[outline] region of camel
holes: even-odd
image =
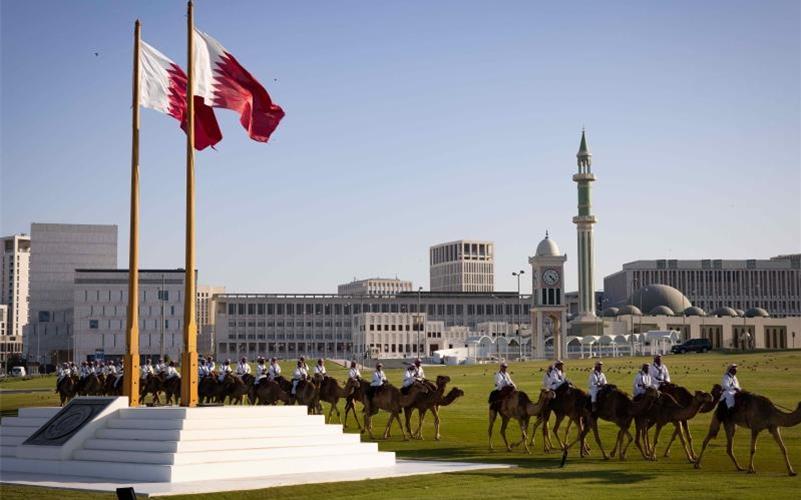
[[[674,398],[681,406],[688,406],[691,402],[693,398],[693,394],[685,388],[672,383],[662,383],[659,388],[660,392],[668,394]],[[681,421],[681,428],[675,428],[666,448],[663,455],[665,457],[669,457],[672,444],[682,431],[684,432],[693,461],[696,457],[694,450],[692,436],[687,421]],[[722,394],[722,388],[720,384],[714,384],[710,393],[712,396],[712,401],[703,404],[697,413],[707,413],[716,408]]]
[[[583,442],[587,433],[591,430],[604,460],[614,456],[619,451],[619,459],[624,461],[628,447],[634,439],[629,430],[634,417],[638,415],[649,408],[658,396],[658,392],[650,387],[643,397],[635,402],[624,392],[618,389],[615,385],[607,384],[598,391],[597,398],[597,413],[588,415],[587,422],[578,438],[564,447],[563,452],[563,463],[569,449],[577,442]],[[615,423],[619,427],[614,447],[608,456],[601,443],[598,428],[598,418]],[[637,443],[644,458],[647,456],[645,450]],[[623,444],[623,437],[628,438],[627,444]]]
[[[491,404],[489,411],[489,425],[488,429],[489,449],[493,451],[492,438],[492,432],[495,421],[499,413],[502,420],[500,431],[508,452],[522,443],[527,453],[531,453],[527,440],[527,429],[531,416],[540,415],[544,409],[555,396],[553,391],[542,389],[538,401],[534,404],[524,391],[512,390],[495,405]],[[520,425],[522,440],[510,445],[506,436],[506,429],[510,419],[516,419]]]
[[[246,374],[241,377],[237,376],[233,376],[233,381],[226,386],[223,395],[223,400],[227,395],[230,404],[244,404],[244,396],[249,394],[254,382],[254,377],[248,374]]]
[[[317,410],[319,395],[319,384],[313,379],[309,380],[301,380],[297,383],[295,394],[292,396],[295,402],[300,405],[306,406],[309,414],[315,414]]]
[[[161,386],[165,394],[165,404],[169,405],[173,404],[173,399],[176,405],[180,403],[181,389],[181,376],[175,376],[168,379],[163,377],[163,374],[158,376],[161,380]]]
[[[153,374],[148,374],[144,379],[140,378],[140,404],[145,402],[144,401],[148,393],[153,395],[153,404],[160,404],[159,392],[161,391],[161,379]]]
[[[390,384],[386,384],[376,388],[371,400],[368,396],[366,390],[362,395],[362,399],[364,418],[364,426],[362,432],[367,431],[370,439],[375,439],[372,430],[372,418],[379,410],[383,410],[391,414],[383,435],[383,439],[388,439],[390,435],[390,431],[393,421],[397,421],[405,440],[409,440],[399,416],[405,407],[410,405],[419,397],[421,392],[429,392],[428,388],[421,384],[413,384],[406,395],[401,394],[401,391],[396,387]],[[353,386],[353,380],[349,380],[349,385]]]
[[[350,392],[345,387],[341,387],[336,379],[332,377],[324,377],[320,385],[319,394],[319,401],[323,401],[330,404],[330,409],[328,414],[326,417],[326,423],[332,419],[333,413],[335,410],[340,424],[342,423],[342,420],[340,412],[337,407],[339,399],[346,398],[352,393],[353,387],[351,387]]]
[[[346,397],[345,416],[343,424],[343,428],[347,428],[348,413],[352,412],[358,428],[362,431],[364,427],[359,423],[355,407],[355,402],[357,401],[361,403],[364,401],[367,389],[369,385],[368,381],[349,379],[344,389],[349,393]]]
[[[675,431],[679,432],[679,437],[688,460],[692,463],[694,459],[693,453],[688,447],[682,424],[693,418],[698,412],[702,406],[711,402],[713,398],[710,394],[700,391],[696,391],[688,405],[681,405],[677,400],[664,391],[649,409],[635,419],[638,434],[637,439],[644,437],[649,460],[656,460],[655,454],[659,435],[663,426],[673,423]],[[656,425],[653,444],[648,445],[648,430],[652,425]]]
[[[274,381],[263,379],[260,383],[253,386],[248,394],[248,398],[251,405],[255,404],[264,405],[274,405],[277,401],[281,401],[287,405],[291,403],[290,395],[282,390],[279,384]]]
[[[60,405],[62,406],[76,395],[76,388],[78,384],[78,378],[75,374],[70,376],[64,377],[57,385],[56,391],[59,395],[60,399]]]
[[[560,450],[564,447],[566,442],[571,423],[575,423],[578,427],[579,434],[581,433],[588,414],[589,394],[569,383],[564,383],[555,390],[555,396],[534,423],[529,444],[533,446],[537,427],[542,423],[543,445],[543,451],[548,454],[553,448],[549,435],[548,422],[551,412],[555,414],[556,419],[554,424],[553,433],[557,440]],[[569,420],[565,430],[564,441],[559,438],[558,431],[562,421],[566,416]],[[582,442],[582,457],[586,452],[586,445]]]
[[[726,433],[727,443],[727,453],[738,471],[746,470],[741,467],[733,453],[733,444],[736,425],[751,429],[751,443],[748,473],[755,473],[754,460],[758,435],[764,430],[768,430],[773,437],[783,454],[788,473],[791,477],[797,475],[789,460],[788,454],[780,433],[780,427],[792,427],[801,423],[801,401],[793,412],[786,413],[780,410],[766,397],[744,391],[736,394],[734,408],[730,410],[726,408],[725,402],[721,402],[712,417],[708,434],[704,440],[701,450],[695,462],[695,468],[700,469],[703,455],[710,440],[716,437],[722,424]]]
[[[84,396],[88,395],[91,396],[100,394],[102,391],[104,382],[101,375],[91,374],[83,379],[79,380],[76,391],[79,395]]]
[[[410,405],[404,408],[404,412],[406,428],[410,436],[416,439],[422,440],[422,427],[425,414],[430,410],[434,416],[435,436],[435,440],[441,440],[440,428],[439,407],[451,405],[455,400],[464,395],[463,391],[457,388],[451,389],[447,395],[444,395],[445,386],[451,381],[450,377],[439,375],[433,389],[426,394],[421,392],[421,396]],[[417,429],[412,433],[410,425],[411,416],[414,410],[418,411],[419,419]]]

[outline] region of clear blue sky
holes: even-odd
[[[216,38],[262,81],[287,114],[269,145],[249,141],[232,111],[218,110],[224,138],[217,150],[198,153],[198,264],[201,283],[225,284],[231,292],[334,291],[336,284],[356,277],[397,275],[428,287],[427,249],[431,244],[461,238],[489,239],[496,242],[496,289],[514,290],[513,270],[528,269],[527,259],[547,228],[567,255],[569,289],[576,284],[575,185],[571,180],[581,127],[585,124],[594,156],[597,284],[627,261],[644,258],[761,258],[801,250],[801,7],[798,1],[639,2],[424,2],[216,2],[201,0],[196,4],[196,24]],[[132,27],[137,16],[143,21],[143,38],[183,65],[185,61],[185,2],[179,1],[2,1],[2,159],[0,233],[28,232],[31,222],[110,223],[119,225],[119,264],[127,266],[130,141],[130,98]],[[150,110],[141,111],[142,267],[182,267],[184,247],[184,136],[173,119]]]

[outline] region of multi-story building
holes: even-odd
[[[603,279],[606,306],[617,306],[625,303],[636,290],[651,284],[666,284],[683,292],[692,303],[708,312],[721,307],[729,307],[744,310],[757,306],[768,311],[772,317],[801,316],[801,254],[779,256],[768,259],[729,260],[719,259],[687,260],[664,259],[660,260],[641,260],[623,264],[623,269]]]
[[[579,291],[573,291],[564,293],[564,298],[567,309],[568,318],[571,319],[577,317],[579,313]],[[601,312],[606,306],[607,302],[603,291],[595,291],[594,295],[595,305],[595,310]]]
[[[391,295],[399,293],[412,291],[413,286],[412,282],[398,279],[384,278],[377,277],[360,280],[355,279],[350,283],[338,285],[338,294],[343,295]]]
[[[31,241],[29,323],[23,336],[27,358],[41,362],[53,362],[73,357],[73,333],[75,269],[115,269],[117,265],[117,225],[47,224],[32,223],[31,228]]]
[[[8,305],[7,334],[22,340],[25,325],[28,324],[30,248],[30,236],[19,234],[0,238],[0,296],[0,304]]]
[[[114,358],[122,357],[126,350],[126,336],[129,274],[127,269],[79,269],[75,272],[73,297],[74,305],[74,320],[73,324],[76,359],[83,360],[96,355]],[[179,361],[183,346],[183,301],[185,274],[183,269],[161,270],[141,269],[139,273],[139,343],[141,355],[157,358],[162,354]]]
[[[528,312],[531,302],[531,295],[519,296],[515,292],[474,293],[403,292],[395,295],[283,294],[244,294],[228,293],[217,296],[216,344],[219,357],[274,355],[285,358],[299,355],[349,357],[354,354],[353,332],[354,316],[366,313],[425,314],[426,324],[441,322],[443,328],[462,326],[474,330],[483,322],[524,323],[522,330],[526,331],[530,316]]]
[[[0,304],[0,369],[6,370],[9,368],[6,363],[10,356],[14,356],[21,355],[22,351],[22,337],[14,334],[11,330],[8,320],[10,309],[6,304]]]
[[[429,251],[430,257],[430,291],[435,292],[494,292],[494,243],[489,241],[467,240],[459,240],[432,246]]]
[[[210,353],[214,352],[214,327],[216,319],[216,296],[225,293],[225,287],[221,286],[201,285],[197,286],[196,318],[197,330],[198,334],[197,341],[197,350],[201,353]]]

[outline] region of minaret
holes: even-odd
[[[573,222],[577,225],[578,247],[578,259],[579,321],[595,319],[594,283],[593,274],[593,225],[596,221],[595,216],[591,214],[591,182],[595,181],[595,177],[591,170],[592,157],[586,139],[584,130],[582,129],[581,141],[577,157],[578,172],[573,175],[573,181],[577,183],[578,191],[578,215],[573,218]]]

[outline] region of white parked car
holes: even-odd
[[[26,375],[26,371],[25,367],[19,366],[15,366],[17,367],[13,367],[10,373],[11,377],[25,377]]]

